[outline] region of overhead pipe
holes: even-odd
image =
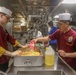
[[[22,7],[23,13],[25,15],[23,15],[25,19],[26,15],[25,17],[26,13],[25,6],[23,4],[22,0],[18,0],[21,7]]]
[[[60,6],[63,0],[61,0],[55,7],[51,13],[51,16],[53,14],[56,9]]]

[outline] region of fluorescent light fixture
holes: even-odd
[[[62,4],[76,4],[76,0],[63,0]]]
[[[59,18],[59,15],[55,15],[54,18]]]

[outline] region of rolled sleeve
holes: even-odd
[[[6,51],[6,50],[0,46],[0,58]]]
[[[19,45],[19,43],[16,39],[15,42],[14,46],[13,44],[14,47]]]

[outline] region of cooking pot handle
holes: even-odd
[[[29,66],[33,65],[32,64],[30,59],[26,59],[24,63],[25,65]]]

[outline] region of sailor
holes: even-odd
[[[12,16],[12,11],[4,7],[0,7],[0,70],[5,72],[8,68],[10,56],[17,56],[18,54],[18,52],[17,51],[13,52],[9,52],[12,50],[8,50],[8,46],[7,42],[11,43],[14,47],[17,46],[24,48],[26,47],[26,45],[24,46],[19,43],[15,38],[13,38],[3,26],[7,24]]]
[[[59,29],[57,30],[52,34],[48,36],[35,39],[33,39],[35,42],[40,41],[42,42],[45,41],[43,42],[53,40],[57,40],[57,47],[58,45],[57,49],[58,47],[58,52],[59,54],[65,62],[69,65],[74,69],[76,70],[76,31],[73,30],[70,26],[71,18],[71,14],[66,12],[67,13],[63,13],[59,14],[59,20],[58,25]]]

